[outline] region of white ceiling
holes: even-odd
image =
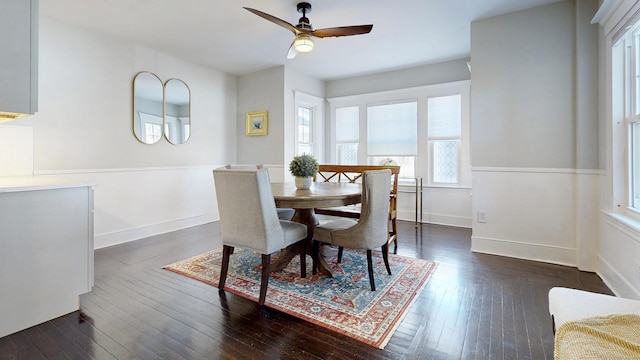
[[[372,73],[462,58],[470,56],[470,22],[475,20],[555,2],[560,0],[311,0],[312,10],[307,16],[315,29],[351,25],[374,24],[370,34],[345,37],[316,39],[315,51],[307,54],[299,54],[295,59],[287,60],[286,55],[293,38],[293,33],[245,10],[243,6],[257,9],[296,25],[301,15],[296,11],[297,0],[40,0],[40,15],[83,27],[93,31],[132,40],[139,44],[197,63],[237,75],[241,75],[284,64],[322,80],[327,80]]]

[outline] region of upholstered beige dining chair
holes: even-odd
[[[388,274],[391,275],[388,257],[388,235],[389,193],[391,172],[388,168],[383,170],[372,170],[363,172],[361,211],[359,220],[344,218],[331,221],[316,227],[314,231],[313,252],[313,273],[316,274],[320,242],[346,248],[366,249],[369,278],[372,292],[376,290],[373,272],[372,250],[381,247],[383,258]]]
[[[291,220],[295,214],[295,210],[291,208],[277,208],[278,218],[284,220]],[[260,164],[229,164],[224,167],[227,169],[262,169],[264,165]]]
[[[213,170],[222,233],[223,251],[222,267],[220,276],[219,289],[224,290],[231,255],[235,246],[257,252],[262,254],[262,271],[259,304],[264,305],[269,278],[271,254],[296,243],[299,249],[302,277],[306,277],[305,245],[304,241],[307,235],[307,229],[305,225],[286,220],[279,220],[274,199],[272,195],[268,172],[266,168],[228,168],[224,167]]]

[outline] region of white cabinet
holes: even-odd
[[[79,309],[79,295],[91,291],[93,284],[94,259],[93,238],[93,190],[91,185],[29,178],[0,178],[0,337],[4,336],[74,311]]]
[[[0,122],[14,117],[18,114],[32,114],[37,111],[38,65],[38,0],[0,0],[0,48],[2,52],[0,59]]]

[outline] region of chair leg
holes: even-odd
[[[344,249],[341,245],[338,250],[338,252],[337,263],[341,263],[343,255],[343,251]]]
[[[398,219],[394,218],[392,220],[392,229],[394,237],[394,254],[397,254],[398,243],[397,226],[397,220]]]
[[[219,287],[218,285],[219,290],[224,290],[224,288],[228,271],[230,255],[233,253],[234,247],[232,246],[227,245],[223,245],[223,254],[221,270],[220,276]]]
[[[298,241],[298,246],[300,259],[301,273],[301,277],[304,278],[306,277],[306,247],[307,245],[306,241],[300,241],[299,243]]]
[[[372,291],[376,291],[375,287],[375,283],[374,279],[373,270],[372,251],[371,250],[367,250],[367,258],[368,270],[371,288]]]
[[[262,306],[265,301],[268,283],[269,279],[270,265],[270,254],[262,254],[262,270],[261,283],[259,299],[258,303]]]
[[[387,244],[382,245],[382,252],[383,258],[388,274],[390,275],[392,274],[391,271],[388,258],[389,248],[388,242]]]
[[[318,266],[319,249],[320,245],[319,241],[313,239],[312,244],[312,274],[315,275],[317,274]]]

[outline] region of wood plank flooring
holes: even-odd
[[[438,262],[439,266],[384,350],[375,349],[319,327],[228,293],[219,293],[217,288],[162,269],[165,265],[221,246],[219,225],[212,223],[99,250],[95,254],[95,286],[92,292],[81,297],[81,310],[0,339],[0,359],[391,359],[553,359],[553,337],[547,302],[547,291],[554,286],[564,286],[611,294],[597,275],[562,266],[475,253],[470,252],[471,230],[425,224],[417,231],[410,222],[399,222],[399,254]]]

